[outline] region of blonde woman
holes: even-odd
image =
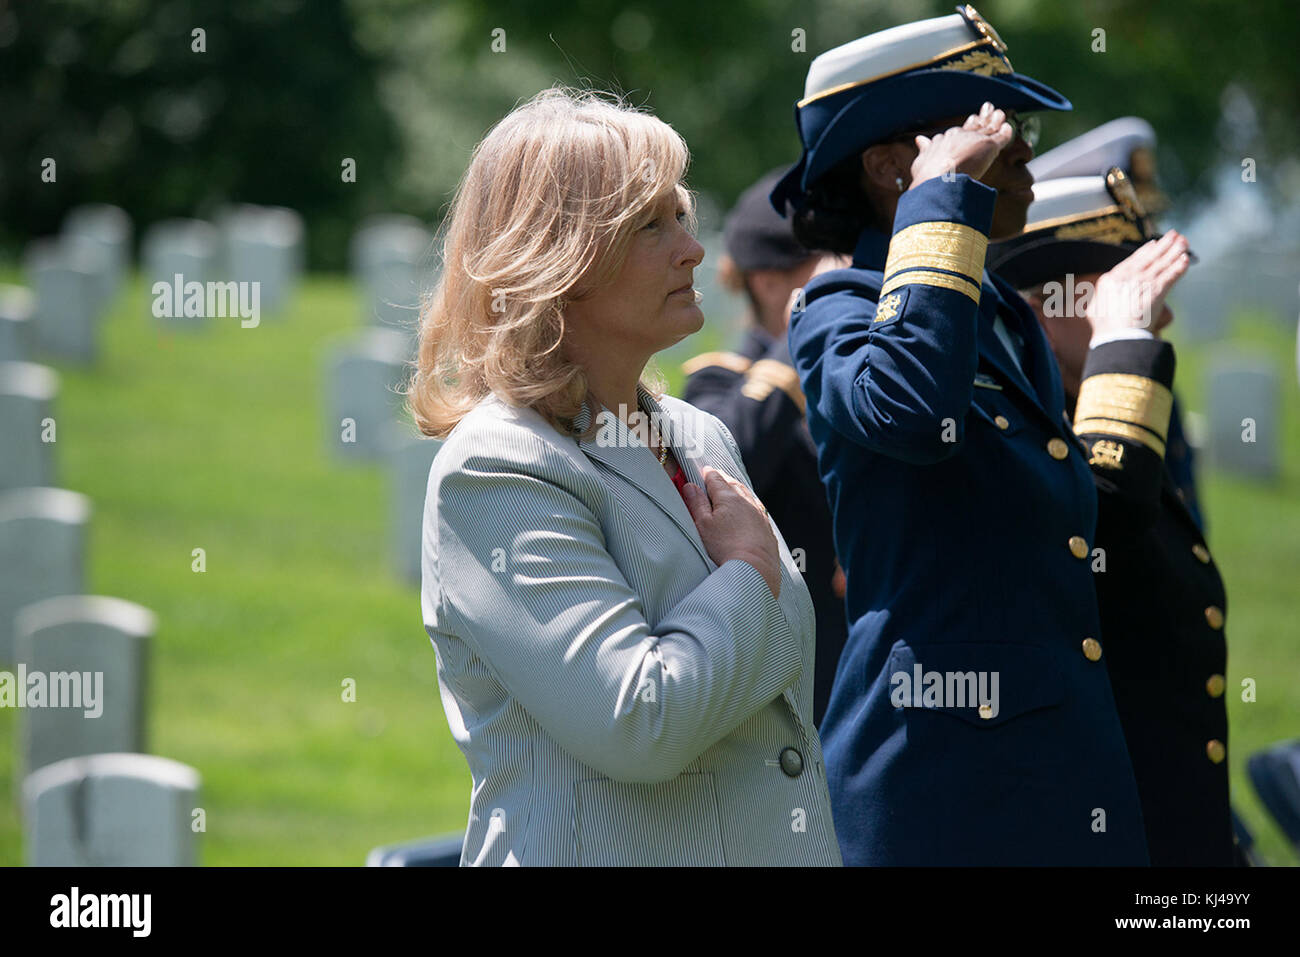
[[[442,705],[474,781],[462,865],[839,865],[819,742],[811,720],[814,632],[812,603],[789,552],[751,490],[734,442],[719,420],[648,387],[641,378],[649,357],[702,327],[691,277],[704,252],[692,235],[692,199],[682,184],[689,153],[679,134],[654,117],[598,95],[548,89],[504,118],[477,147],[454,200],[445,233],[443,277],[422,315],[418,366],[408,400],[423,432],[446,439],[431,472],[424,515],[422,612],[436,653]]]

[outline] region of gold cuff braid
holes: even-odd
[[[965,294],[977,303],[980,301],[981,287],[964,278],[947,273],[924,270],[913,270],[897,274],[884,282],[880,294],[881,298],[898,288],[908,285],[925,285],[954,290]]]
[[[1110,419],[1141,426],[1163,440],[1167,438],[1173,398],[1170,390],[1158,381],[1139,375],[1119,373],[1104,373],[1086,377],[1081,384],[1075,412],[1076,422],[1087,419]]]
[[[933,221],[914,224],[901,230],[891,238],[884,274],[887,283],[898,271],[915,268],[947,271],[966,277],[978,287],[982,278],[988,242],[987,236],[973,228],[962,224],[943,221]]]

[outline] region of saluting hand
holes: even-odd
[[[919,152],[911,167],[911,190],[928,180],[947,174],[966,174],[975,180],[987,172],[1001,150],[1011,143],[1014,137],[1014,132],[1003,111],[986,102],[978,113],[970,115],[961,127],[954,127],[930,137],[919,135],[914,138]]]
[[[1094,336],[1137,328],[1158,332],[1172,321],[1172,314],[1165,304],[1165,300],[1174,283],[1185,274],[1189,263],[1187,239],[1176,231],[1170,230],[1157,240],[1151,240],[1098,279],[1095,290],[1084,311]]]
[[[710,558],[719,566],[732,559],[741,559],[753,565],[761,574],[776,598],[780,592],[780,560],[779,549],[765,509],[745,484],[718,470],[706,466],[702,471],[705,489],[688,482],[684,487],[685,500]]]

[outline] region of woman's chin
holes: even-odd
[[[671,311],[664,317],[663,328],[672,330],[672,338],[661,346],[661,349],[669,348],[703,328],[705,321],[704,314],[697,304],[689,303]]]
[[[689,317],[689,328],[685,335],[692,334],[701,330],[705,323],[705,316],[698,304],[690,304],[684,311]]]

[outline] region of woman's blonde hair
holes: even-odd
[[[693,199],[681,184],[690,157],[684,139],[666,123],[612,96],[563,88],[545,90],[503,118],[477,146],[457,190],[444,228],[442,277],[421,309],[418,360],[406,394],[417,425],[428,436],[443,437],[489,392],[515,406],[531,406],[564,432],[587,396],[583,370],[563,356],[564,306],[617,275],[635,231],[651,218],[655,203],[676,188],[693,222]]]

